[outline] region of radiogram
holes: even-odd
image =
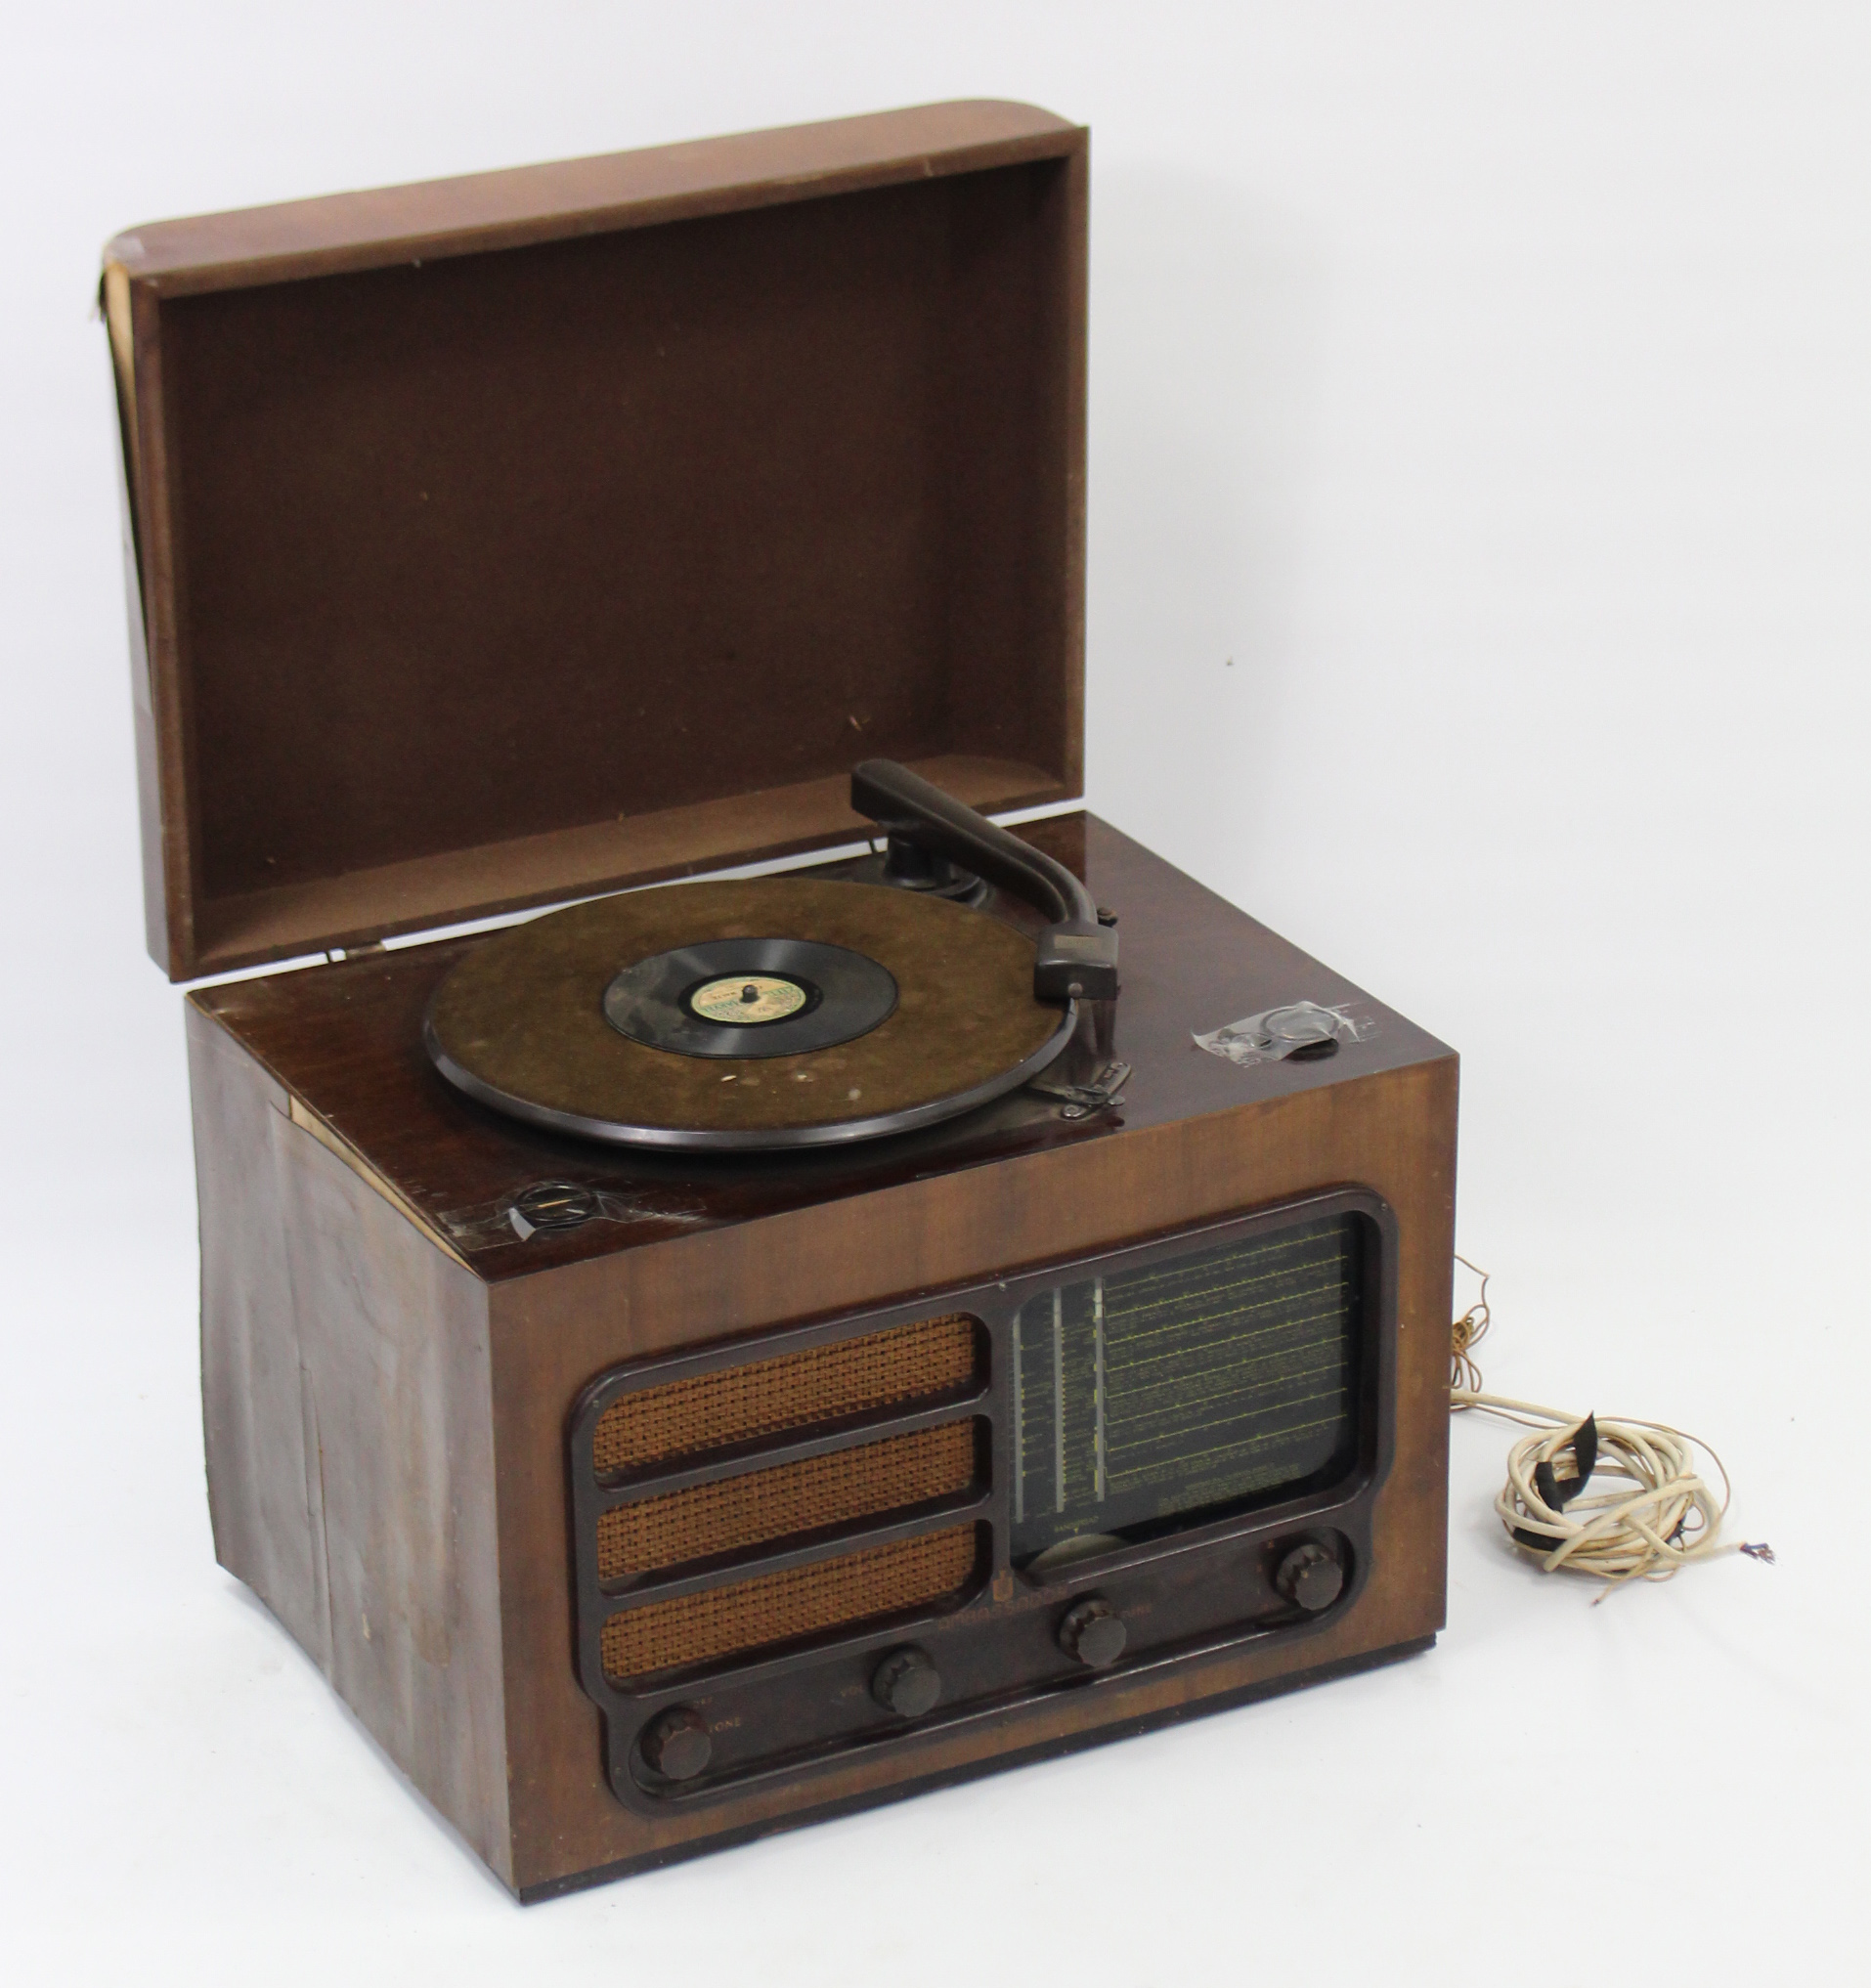
[[[103,292],[120,407],[148,944],[187,1000],[202,1260],[202,1387],[213,1540],[433,1807],[523,1899],[1159,1724],[1424,1647],[1442,1623],[1457,1060],[1446,1046],[1076,804],[1083,794],[1087,132],[1032,106],[966,103],[137,228],[108,248]],[[1197,1038],[1304,1003],[1342,1012],[1345,1029],[1233,1061]],[[733,1145],[763,1124],[824,1137],[784,1151]],[[539,924],[476,938],[436,932],[555,906]],[[969,812],[1028,815],[1020,848]],[[944,819],[981,862],[915,837]],[[742,1052],[769,1022],[799,1054]],[[682,882],[788,864],[787,880]],[[773,925],[809,899],[822,927]],[[833,862],[875,828],[884,849]]]

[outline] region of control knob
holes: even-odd
[[[1319,1613],[1336,1601],[1344,1586],[1345,1573],[1332,1546],[1310,1540],[1289,1550],[1281,1561],[1276,1576],[1276,1586],[1283,1596],[1307,1613]]]
[[[640,1742],[643,1758],[653,1771],[672,1781],[689,1781],[703,1772],[709,1762],[713,1747],[704,1717],[692,1707],[680,1706],[668,1708],[651,1722]]]
[[[1069,1655],[1092,1669],[1102,1669],[1116,1662],[1125,1648],[1128,1633],[1122,1618],[1102,1597],[1092,1596],[1077,1602],[1064,1617],[1057,1631],[1060,1645]]]
[[[935,1664],[925,1652],[910,1645],[888,1654],[873,1672],[870,1691],[881,1706],[906,1719],[920,1718],[933,1708],[941,1695],[941,1680]]]

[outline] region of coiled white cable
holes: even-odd
[[[1763,1543],[1722,1542],[1719,1536],[1732,1492],[1721,1459],[1706,1442],[1665,1424],[1639,1419],[1569,1415],[1540,1405],[1484,1393],[1472,1349],[1488,1330],[1487,1274],[1457,1258],[1483,1279],[1480,1299],[1452,1328],[1451,1410],[1480,1409],[1532,1428],[1509,1451],[1506,1481],[1494,1505],[1515,1546],[1537,1558],[1545,1572],[1569,1571],[1596,1576],[1607,1583],[1595,1600],[1632,1577],[1665,1580],[1691,1562],[1734,1551],[1771,1563],[1773,1551]],[[1698,1448],[1711,1460],[1721,1485],[1719,1498],[1694,1463]],[[1622,1481],[1629,1489],[1588,1490],[1600,1477]]]

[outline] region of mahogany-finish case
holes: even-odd
[[[1081,792],[1087,133],[1027,106],[961,104],[141,229],[109,245],[104,285],[123,417],[150,949],[175,979],[321,953],[326,959],[195,991],[187,1006],[201,1221],[203,1398],[215,1549],[304,1648],[431,1804],[523,1900],[1422,1649],[1443,1623],[1457,1062],[1453,1052],[1091,814],[1061,811],[1017,832],[1082,879],[1122,938],[1120,997],[1086,1005],[1073,1048],[1030,1085],[930,1129],[823,1149],[729,1155],[608,1147],[500,1116],[443,1080],[422,1041],[434,993],[475,935],[381,947],[391,935],[857,843],[849,768],[882,753],[983,810],[1070,801]],[[1235,1063],[1195,1035],[1302,1000],[1356,1017],[1328,1052]],[[982,909],[1030,933],[1036,914],[993,889]]]

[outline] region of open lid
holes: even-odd
[[[1086,131],[1027,106],[963,103],[144,227],[109,244],[104,287],[124,425],[149,947],[174,979],[853,839],[848,769],[873,756],[897,759],[982,810],[1073,798],[1082,786]]]

